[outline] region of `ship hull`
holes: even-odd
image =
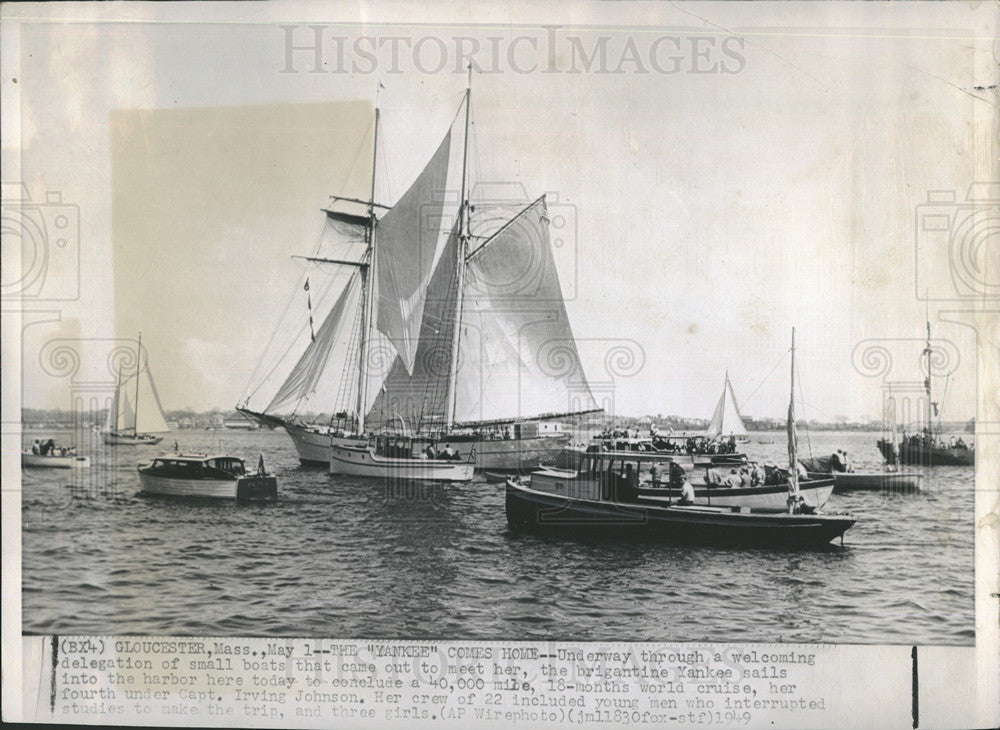
[[[975,460],[975,454],[973,450],[935,446],[929,446],[918,443],[901,443],[897,446],[898,462],[903,465],[924,466],[974,466]],[[893,449],[890,441],[882,439],[877,444],[880,451],[887,462],[893,463]]]
[[[544,463],[554,461],[570,440],[569,433],[550,436],[510,439],[487,440],[470,438],[457,435],[434,442],[439,449],[445,443],[451,444],[463,456],[468,456],[474,448],[476,467],[482,469],[505,471],[531,470]],[[368,440],[349,436],[339,437],[317,432],[301,426],[285,424],[285,429],[294,442],[301,463],[305,465],[325,466],[330,464],[330,445],[339,447],[358,446],[366,444]],[[418,437],[413,439],[414,453],[420,453],[431,441]]]

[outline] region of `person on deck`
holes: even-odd
[[[689,480],[685,478],[681,487],[681,495],[677,503],[679,505],[690,505],[694,503],[695,499],[695,492],[693,486]]]
[[[651,465],[649,470],[651,483],[655,486],[659,486],[660,476],[660,471],[655,463]]]
[[[445,448],[441,454],[439,458],[447,460],[453,460],[455,457],[455,452],[450,445],[451,444],[446,444]]]
[[[32,454],[40,454],[40,442],[37,438],[32,445],[31,450]]]
[[[427,459],[433,460],[437,458],[437,453],[433,445],[434,444],[428,444],[423,453]]]

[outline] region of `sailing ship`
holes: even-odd
[[[246,398],[237,410],[249,417],[284,428],[294,441],[302,463],[330,464],[332,449],[365,449],[370,433],[394,433],[410,438],[416,455],[427,445],[451,443],[463,454],[475,453],[476,467],[515,470],[554,458],[570,440],[570,434],[539,422],[599,411],[587,383],[568,319],[549,239],[549,221],[545,195],[509,214],[510,200],[501,205],[469,201],[475,188],[468,171],[471,107],[471,81],[450,129],[418,177],[391,208],[376,203],[375,171],[377,162],[380,112],[375,104],[371,195],[368,200],[337,197],[326,212],[326,230],[341,234],[340,255],[307,257],[315,265],[353,271],[318,331],[311,333],[302,355],[267,406],[257,411]],[[325,423],[307,422],[294,413],[315,403],[328,403],[331,416]],[[464,110],[464,126],[459,134],[453,129]],[[392,363],[381,373],[375,362]],[[360,212],[344,211],[352,205],[364,209]]]
[[[106,428],[102,433],[103,442],[108,445],[154,445],[160,443],[164,437],[155,434],[169,431],[147,360],[144,364],[141,359],[141,332],[136,349],[136,372],[123,378],[122,369],[119,368],[114,398],[107,417]],[[141,401],[144,409],[139,409]]]
[[[926,322],[926,341],[922,356],[926,364],[924,387],[926,398],[925,425],[919,434],[905,435],[897,441],[896,430],[895,401],[890,397],[890,408],[889,419],[891,432],[888,437],[878,440],[877,445],[889,468],[895,468],[899,465],[936,466],[973,466],[975,462],[974,444],[968,445],[961,439],[955,438],[949,443],[944,442],[940,433],[940,419],[938,432],[934,433],[933,416],[938,415],[939,405],[932,397],[932,363],[933,349],[931,343],[931,330],[929,316]]]

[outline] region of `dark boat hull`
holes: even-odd
[[[798,548],[821,547],[842,536],[855,522],[852,516],[760,514],[705,507],[662,507],[614,501],[576,499],[542,493],[509,481],[506,490],[506,516],[511,529],[539,532],[567,533],[585,536],[612,536],[630,539],[652,539],[678,543],[729,546]]]
[[[973,450],[932,446],[917,443],[901,443],[897,445],[898,460],[901,465],[926,466],[974,466],[975,454]],[[893,463],[892,445],[890,441],[883,439],[876,443],[882,455],[888,463]]]

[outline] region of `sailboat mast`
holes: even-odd
[[[932,433],[932,409],[933,405],[932,400],[931,369],[932,371],[931,360],[932,351],[931,348],[931,334],[930,330],[929,313],[926,322],[926,339],[925,348],[923,353],[926,359],[926,374],[924,382],[927,402],[926,407],[926,433],[929,438]]]
[[[459,244],[457,248],[456,273],[457,283],[456,310],[449,375],[446,411],[447,413],[446,427],[449,431],[454,423],[456,404],[456,381],[462,321],[463,294],[466,258],[469,238],[467,188],[467,170],[471,93],[471,77],[472,71],[470,62],[468,73],[468,79],[465,97],[465,111],[460,203],[459,214]]]
[[[793,326],[792,330],[790,378],[791,385],[788,418],[788,441],[789,463],[789,478],[792,497],[798,498],[799,493],[797,447],[795,400],[795,330]]]
[[[113,403],[113,407],[115,411],[114,418],[114,432],[118,432],[120,426],[119,421],[121,386],[121,377],[122,367],[119,363],[118,376],[115,397]]]
[[[373,305],[373,278],[375,270],[376,246],[376,230],[375,201],[377,165],[377,152],[380,115],[378,98],[380,83],[376,90],[373,143],[372,174],[369,205],[368,252],[368,266],[361,268],[362,290],[361,345],[359,349],[359,374],[357,408],[357,430],[360,435],[364,432],[365,420],[365,408],[367,400],[367,364],[369,360],[371,317]]]
[[[141,369],[141,332],[139,332],[137,344],[136,357],[136,392],[134,408],[134,430],[136,435],[138,435],[138,415],[139,411],[138,407],[139,397],[139,381]]]

